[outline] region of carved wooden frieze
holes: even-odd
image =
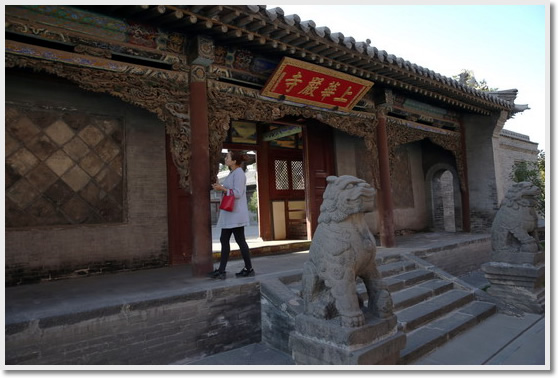
[[[368,113],[359,114],[322,111],[315,108],[297,106],[260,98],[258,91],[225,84],[210,80],[209,84],[208,97],[210,137],[210,153],[211,175],[212,180],[216,179],[222,145],[227,135],[231,120],[248,120],[266,122],[271,122],[287,116],[294,116],[315,119],[334,128],[352,135],[363,138],[370,157],[369,162],[374,173],[374,185],[378,186],[377,170],[376,126],[377,122],[375,115]]]
[[[186,66],[184,54],[186,39],[184,35],[179,33],[167,33],[151,29],[146,26],[135,24],[127,24],[120,21],[117,26],[108,27],[110,18],[98,17],[100,23],[106,27],[93,27],[89,33],[84,33],[81,27],[77,33],[75,28],[68,27],[72,22],[60,22],[59,18],[54,17],[38,16],[29,10],[16,7],[9,7],[5,20],[5,31],[35,37],[74,46],[76,52],[99,56],[99,52],[103,51],[102,55],[109,58],[114,54],[136,57],[140,59],[147,59],[169,65],[176,70],[180,70]],[[81,17],[85,17],[90,13],[82,12],[67,7],[68,11],[78,12],[75,18],[71,18],[75,23]],[[107,30],[112,30],[115,34],[106,34]],[[41,9],[45,7],[30,7],[34,9]]]
[[[462,190],[466,190],[466,181],[464,165],[465,163],[461,141],[460,133],[456,132],[438,129],[404,120],[391,117],[386,117],[390,160],[391,162],[395,161],[396,155],[396,147],[400,145],[417,141],[428,138],[434,143],[453,153],[456,159],[457,169]],[[390,163],[390,169],[393,169],[393,165]]]
[[[378,102],[382,103],[384,107],[389,107],[390,116],[391,115],[414,122],[419,122],[428,124],[441,130],[449,130],[460,131],[459,117],[458,113],[449,109],[437,106],[427,103],[419,101],[390,89],[387,89],[377,94],[377,98]]]
[[[164,122],[171,141],[171,154],[180,176],[180,186],[185,189],[189,189],[190,131],[188,100],[188,75],[182,72],[159,70],[141,66],[119,64],[99,58],[90,57],[86,59],[77,54],[39,48],[34,46],[12,43],[11,49],[7,44],[5,57],[6,67],[30,68],[38,72],[45,72],[74,82],[83,88],[89,91],[109,94],[154,113]]]

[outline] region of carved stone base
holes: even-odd
[[[386,319],[368,318],[365,326],[353,328],[342,327],[338,319],[328,320],[319,319],[302,313],[295,318],[295,328],[290,337],[290,346],[293,358],[297,364],[305,364],[320,365],[324,364],[349,365],[396,364],[399,358],[400,351],[406,346],[406,337],[404,333],[398,330],[396,317],[392,316]]]
[[[545,265],[517,264],[513,264],[498,262],[490,262],[481,266],[485,276],[491,285],[488,289],[487,293],[496,297],[500,298],[505,302],[513,305],[523,311],[531,313],[543,313],[545,304],[545,290],[544,286],[545,272]]]
[[[535,265],[544,264],[545,260],[545,252],[543,251],[535,253],[527,252],[507,252],[499,251],[501,252],[491,251],[491,261],[498,262],[503,262],[511,264],[526,264]]]

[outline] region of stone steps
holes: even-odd
[[[406,336],[406,345],[400,352],[398,364],[407,364],[432,351],[458,334],[476,325],[497,311],[494,304],[476,300],[472,288],[450,275],[428,264],[423,264],[420,259],[403,255],[390,255],[377,258],[378,269],[392,297],[395,314],[397,318],[399,332],[404,332]],[[266,291],[266,299],[275,303],[281,318],[273,318],[269,315],[267,320],[262,320],[262,324],[274,324],[274,339],[278,339],[277,334],[278,324],[285,325],[281,340],[285,341],[276,348],[291,353],[288,344],[290,332],[294,326],[294,319],[287,318],[285,314],[298,315],[302,310],[300,303],[301,276],[297,275],[280,282],[282,296],[276,300],[268,291],[269,283],[262,285],[262,292]],[[359,280],[357,291],[363,304],[367,305],[367,293],[363,282]]]
[[[436,278],[435,277],[434,273],[430,271],[422,269],[417,269],[410,271],[406,272],[384,278],[384,282],[387,286],[388,290],[392,293],[406,288],[428,280]]]
[[[438,295],[453,288],[453,283],[442,280],[434,279],[417,285],[392,293],[392,298],[394,306],[394,311],[398,311],[404,308],[412,306],[436,295]]]
[[[474,297],[472,293],[457,289],[453,289],[445,293],[441,294],[412,306],[396,312],[397,317],[400,324],[407,333],[431,321],[473,301]]]
[[[394,308],[400,327],[407,335],[406,347],[401,351],[399,364],[406,364],[430,352],[463,331],[472,327],[496,312],[496,308],[494,304],[476,300],[472,291],[456,287],[452,281],[439,277],[432,271],[417,267],[415,262],[402,260],[378,266],[385,283],[391,292]]]
[[[473,327],[490,316],[496,313],[496,307],[494,304],[480,301],[474,301],[447,314],[411,332],[407,333],[407,339],[406,346],[400,353],[400,357],[399,364],[407,364],[432,351],[462,332]]]
[[[410,261],[406,261],[397,261],[377,266],[380,274],[384,277],[392,276],[399,273],[412,270],[416,268],[415,263]]]

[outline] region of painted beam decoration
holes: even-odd
[[[328,109],[336,109],[350,111],[375,83],[326,68],[287,57],[284,57],[262,91],[261,95],[278,99],[285,99],[293,102],[306,104]]]
[[[294,125],[289,125],[280,127],[271,131],[267,132],[263,135],[263,141],[267,141],[266,142],[275,140],[302,132],[302,127]]]

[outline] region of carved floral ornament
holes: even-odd
[[[396,118],[386,117],[389,148],[389,157],[390,161],[394,161],[396,153],[396,146],[422,140],[428,138],[434,143],[453,153],[455,157],[460,184],[462,190],[466,191],[465,181],[466,182],[464,166],[465,161],[462,150],[460,134],[455,132],[441,133],[431,132],[407,126],[407,122]],[[393,169],[392,164],[389,169]]]
[[[376,119],[375,115],[370,113],[359,115],[344,115],[307,107],[296,106],[270,100],[260,99],[258,91],[223,84],[216,81],[209,81],[208,97],[210,138],[209,144],[210,150],[210,164],[211,168],[210,177],[214,180],[218,172],[218,167],[222,145],[226,138],[231,120],[244,120],[266,122],[272,122],[287,116],[293,116],[302,117],[307,119],[312,118],[341,131],[363,138],[370,157],[370,162],[376,187],[380,184],[377,176]]]
[[[180,186],[185,189],[189,189],[190,133],[188,101],[188,75],[183,72],[165,71],[153,69],[147,67],[128,65],[120,65],[118,70],[112,70],[86,67],[75,64],[75,54],[59,52],[49,50],[52,60],[31,58],[27,56],[6,52],[5,59],[7,68],[30,68],[37,72],[45,72],[74,82],[86,90],[99,93],[107,93],[133,105],[138,106],[156,114],[164,123],[171,140],[170,147],[172,157],[180,176]],[[108,61],[96,61],[114,68],[115,63]],[[68,64],[63,61],[71,59],[73,64]]]

